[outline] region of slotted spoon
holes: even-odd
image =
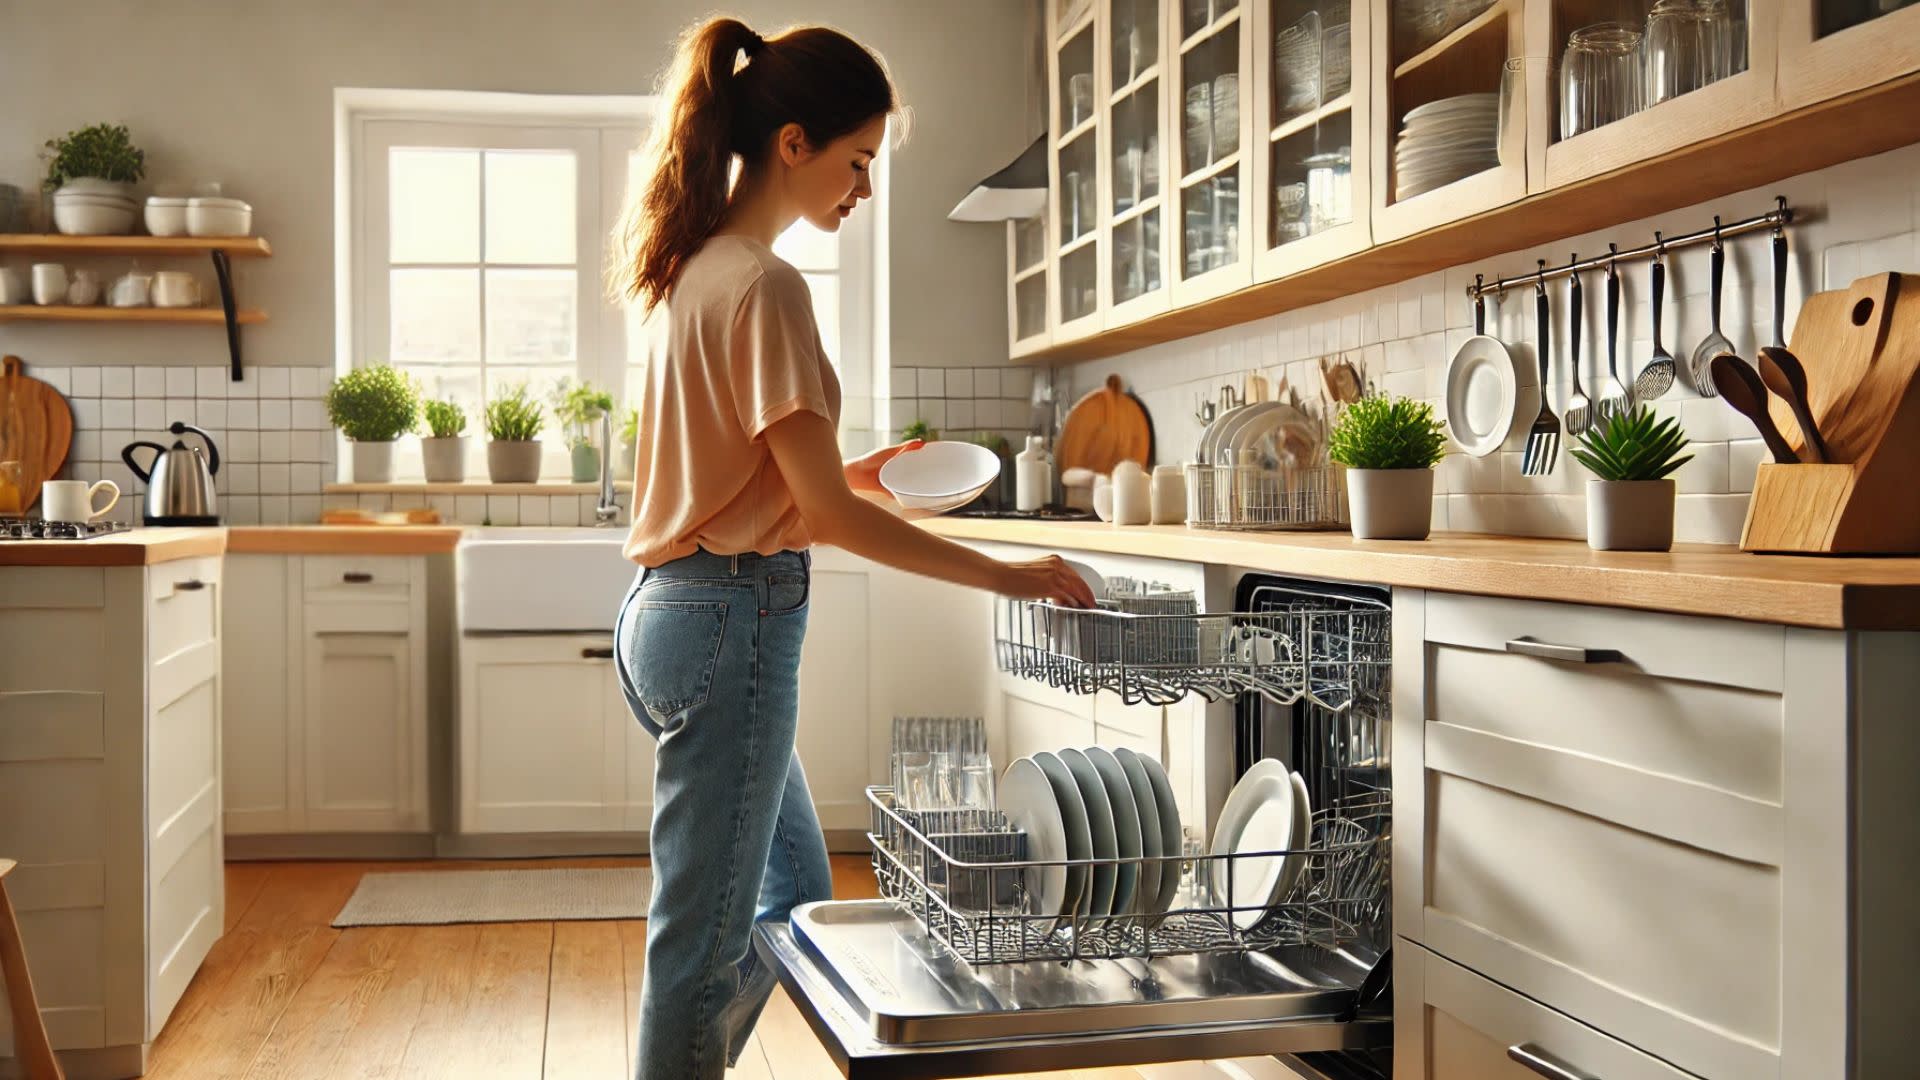
[[[1657,245],[1651,264],[1651,287],[1653,355],[1635,377],[1633,385],[1633,399],[1639,401],[1649,401],[1665,394],[1674,384],[1676,367],[1674,359],[1665,349],[1661,334],[1665,271],[1662,251]]]
[[[1703,397],[1717,397],[1718,392],[1711,368],[1713,359],[1720,354],[1734,352],[1733,343],[1721,332],[1721,301],[1724,270],[1724,250],[1717,234],[1710,252],[1710,300],[1711,332],[1693,351],[1690,364],[1691,381],[1695,390]]]

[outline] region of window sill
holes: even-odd
[[[334,482],[323,485],[324,494],[475,495],[597,495],[600,487],[595,483],[548,482],[522,483],[493,483],[482,480],[453,483],[404,482],[384,483]],[[632,484],[628,481],[614,481],[616,492],[631,492]]]

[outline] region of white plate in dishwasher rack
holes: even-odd
[[[996,800],[1011,827],[1025,832],[1028,846],[1026,856],[1027,860],[1051,862],[1071,859],[1064,815],[1050,780],[1044,770],[1032,758],[1021,758],[1010,764],[999,782]],[[1028,893],[1035,901],[1034,914],[1057,917],[1068,911],[1070,902],[1077,902],[1077,895],[1069,896],[1069,869],[1055,866],[1039,869],[1026,884]]]
[[[1101,926],[1116,910],[1115,905],[1120,878],[1117,861],[1120,856],[1114,813],[1103,780],[1085,753],[1077,749],[1063,748],[1055,753],[1072,774],[1084,801],[1093,849],[1092,857],[1099,860],[1093,868],[1089,901],[1082,904],[1079,911]]]
[[[1073,774],[1062,760],[1053,753],[1041,751],[1031,757],[1044,772],[1051,785],[1056,803],[1065,823],[1068,860],[1090,860],[1094,858],[1094,848],[1087,807]],[[1066,867],[1067,879],[1066,895],[1054,926],[1079,926],[1091,903],[1091,876],[1086,866]],[[1042,910],[1037,914],[1057,914],[1052,911]]]
[[[1288,859],[1284,854],[1247,858],[1225,858],[1259,852],[1284,852],[1293,841],[1296,795],[1288,768],[1276,759],[1264,759],[1254,764],[1234,787],[1222,811],[1210,851],[1214,857],[1212,881],[1215,903],[1234,908],[1230,917],[1240,929],[1251,929],[1268,915],[1268,908],[1276,901]]]

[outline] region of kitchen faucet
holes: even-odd
[[[609,526],[617,521],[620,511],[613,485],[611,461],[614,447],[611,441],[611,430],[610,411],[602,409],[602,451],[599,464],[599,493],[594,515],[596,526]]]

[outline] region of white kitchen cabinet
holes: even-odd
[[[227,557],[233,582],[224,606],[232,632],[225,643],[229,669],[238,673],[225,687],[227,834],[238,836],[426,833],[431,827],[429,806],[427,625],[428,577],[425,556],[342,556],[247,554]]]
[[[1884,910],[1904,904],[1917,855],[1885,838],[1908,828],[1912,771],[1920,761],[1909,721],[1920,635],[1821,632],[1718,619],[1402,590],[1395,598],[1395,933],[1506,987],[1535,1011],[1561,1013],[1607,1039],[1703,1078],[1885,1076],[1899,1024],[1849,1008],[1849,999],[1871,1006],[1901,978],[1898,942],[1913,940]],[[1427,1076],[1412,1064],[1439,1059],[1440,1028],[1413,1022],[1421,993],[1396,970],[1404,1080]],[[1600,1044],[1561,1057],[1597,1076],[1677,1076],[1645,1063],[1629,1068]],[[1873,888],[1849,876],[1859,850],[1876,850]],[[1875,760],[1851,757],[1863,738],[1884,748]],[[1501,1034],[1456,1011],[1470,1028]]]
[[[626,729],[633,728],[647,743],[652,741],[630,716],[613,675],[611,641],[607,635],[504,635],[468,637],[461,642],[461,737],[459,741],[460,831],[488,833],[598,832],[628,829],[629,784],[643,782],[647,792],[634,801],[650,810],[650,750],[644,773],[633,766],[637,746]]]
[[[70,1077],[129,1076],[145,1072],[148,1050],[224,926],[224,850],[220,819],[221,725],[221,565],[215,556],[140,567],[84,568],[11,567],[0,569],[0,849],[20,862],[9,883],[49,1037]],[[0,1017],[0,1058],[12,1053],[11,1025]]]

